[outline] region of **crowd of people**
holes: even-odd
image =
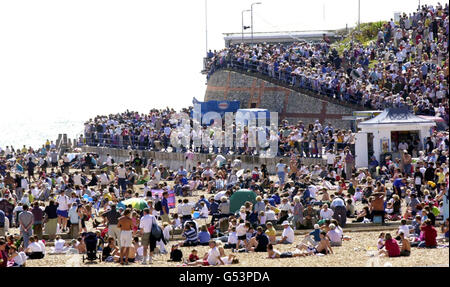
[[[393,149],[399,152],[399,156],[372,157],[367,168],[355,168],[355,134],[318,121],[313,124],[281,122],[276,133],[267,133],[268,141],[276,141],[279,159],[275,166],[258,165],[250,169],[244,169],[241,155],[258,155],[262,148],[248,146],[248,138],[259,131],[250,127],[242,132],[243,145],[231,148],[215,145],[224,133],[215,126],[204,126],[198,131],[191,129],[186,146],[173,145],[173,140],[183,141],[187,137],[180,131],[181,117],[174,109],[152,110],[147,114],[128,111],[118,114],[97,117],[86,122],[84,135],[78,141],[78,146],[96,146],[129,149],[129,159],[119,162],[109,154],[83,153],[79,150],[58,150],[53,142],[47,141],[40,149],[0,147],[0,267],[25,266],[28,260],[41,260],[53,254],[83,254],[87,260],[97,260],[97,251],[102,262],[152,264],[157,253],[170,254],[170,260],[184,266],[208,266],[238,264],[243,253],[266,253],[260,257],[271,259],[330,255],[353,239],[343,232],[348,225],[400,223],[397,231],[380,234],[377,244],[380,256],[414,256],[414,248],[448,247],[449,229],[449,131],[434,131],[429,138],[399,142]],[[340,56],[329,43],[295,43],[291,45],[238,45],[210,55],[210,74],[219,68],[227,66],[263,73],[292,85],[309,88],[343,100],[378,109],[390,106],[411,106],[417,114],[438,115],[448,120],[448,3],[444,7],[422,6],[416,13],[401,16],[399,23],[387,22],[379,32],[376,41],[366,46],[355,43]],[[175,170],[142,155],[141,150],[183,153],[186,163]],[[254,195],[254,200],[242,201],[238,210],[233,210],[233,195],[243,190]],[[319,164],[304,165],[304,157],[324,158]],[[213,159],[202,162],[196,158],[199,153],[213,153]],[[208,246],[208,252],[200,257],[198,253],[199,246]],[[196,139],[209,139],[196,146]],[[307,234],[299,239],[298,234],[306,230]],[[180,112],[190,114],[191,107]],[[175,204],[170,203],[171,196],[175,196]],[[229,154],[238,155],[231,160]]]
[[[388,234],[380,240],[381,254],[395,255],[395,239],[401,242],[402,254],[411,247],[434,247],[448,239],[448,133],[435,133],[417,152],[417,161],[413,164],[408,150],[402,151],[401,158],[389,159],[379,162],[373,158],[368,168],[355,169],[353,154],[349,146],[339,147],[334,157],[330,152],[323,164],[306,166],[298,154],[280,160],[274,168],[276,173],[270,175],[266,165],[255,166],[253,170],[243,170],[240,156],[232,161],[220,154],[204,163],[196,161],[196,153],[188,150],[186,154],[186,165],[174,171],[152,159],[141,157],[138,151],[130,152],[129,161],[117,162],[108,154],[101,163],[99,155],[85,154],[78,160],[70,160],[67,153],[60,153],[48,142],[38,150],[8,148],[0,150],[0,246],[3,266],[21,266],[27,260],[38,260],[50,254],[89,253],[88,237],[94,236],[96,250],[101,250],[103,261],[125,264],[138,261],[144,264],[151,263],[156,249],[162,253],[169,253],[167,245],[175,233],[179,233],[186,239],[171,246],[170,251],[174,261],[179,261],[179,252],[187,247],[206,245],[212,250],[202,258],[183,263],[187,266],[200,265],[233,264],[240,260],[235,256],[240,252],[267,252],[269,258],[295,257],[333,253],[333,247],[339,247],[351,238],[343,235],[343,228],[352,222],[364,224],[403,221],[397,239]],[[232,194],[243,189],[255,192],[255,202],[245,202],[237,212],[230,212]],[[299,242],[295,242],[295,232],[302,229],[312,229],[311,233]],[[168,207],[169,190],[173,190],[178,200],[176,207]],[[291,252],[280,252],[275,246],[279,244],[287,244],[296,249]],[[127,199],[144,201],[145,205],[122,204]],[[199,199],[191,202],[189,197],[200,193]],[[153,189],[164,190],[161,195],[152,193]],[[53,241],[54,247],[49,252],[47,244]],[[437,226],[443,233],[442,239],[438,235]],[[229,255],[224,254],[227,249],[233,252]],[[411,224],[404,228],[406,220]],[[294,144],[291,148],[302,148]],[[67,243],[62,236],[71,240]],[[281,237],[277,232],[281,227]]]
[[[394,106],[410,106],[417,114],[439,116],[448,121],[449,109],[448,101],[449,65],[448,49],[449,41],[449,8],[447,2],[445,6],[438,4],[437,6],[423,5],[415,12],[408,15],[403,12],[398,23],[392,19],[384,24],[373,41],[366,45],[353,41],[340,55],[334,46],[327,41],[309,43],[304,41],[290,44],[237,44],[222,50],[208,53],[208,79],[216,71],[222,68],[232,68],[260,74],[299,88],[306,89],[334,98],[376,110]]]
[[[192,106],[178,113],[171,109],[159,110],[153,110],[148,114],[141,114],[137,112],[128,111],[118,114],[106,116],[99,116],[86,123],[84,137],[80,136],[77,143],[80,147],[84,145],[139,150],[148,150],[168,152],[189,152],[224,154],[255,155],[260,154],[262,150],[267,150],[272,142],[276,143],[277,151],[276,156],[296,156],[310,158],[321,158],[325,152],[335,153],[348,147],[354,152],[355,134],[350,130],[336,128],[330,123],[322,125],[318,120],[310,124],[306,124],[300,121],[296,124],[290,124],[286,119],[281,122],[276,132],[266,130],[267,147],[260,147],[257,143],[253,146],[249,143],[249,139],[260,135],[258,127],[244,127],[240,139],[242,143],[239,147],[236,143],[231,147],[226,147],[224,143],[224,133],[222,128],[213,125],[209,126],[204,125],[198,131],[191,129],[188,134],[189,140],[184,142],[186,132],[182,129],[182,121],[179,117],[180,113],[190,113]],[[236,131],[236,124],[233,124],[233,140],[237,139],[239,135]]]

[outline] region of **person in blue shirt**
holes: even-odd
[[[406,185],[406,179],[401,177],[398,178],[393,181],[394,194],[401,196],[401,187],[407,186]]]
[[[218,211],[219,204],[215,201],[213,197],[211,197],[209,201],[210,205],[209,206],[210,215],[212,215],[211,224],[214,224],[215,220],[220,218],[219,213],[220,215],[219,209]]]
[[[162,222],[166,222],[170,224],[169,213],[169,209],[167,197],[168,199],[169,195],[167,191],[166,191],[164,192],[163,193],[163,198],[161,202],[162,208],[161,212],[160,213],[160,217],[161,215]]]
[[[316,246],[321,240],[320,238],[320,234],[321,230],[319,224],[315,224],[314,226],[314,230],[309,233],[303,240],[302,243],[306,244],[309,242],[312,246]]]
[[[281,199],[279,195],[277,194],[279,193],[275,193],[272,197],[273,201],[274,199],[275,204],[279,205],[281,203]]]
[[[201,195],[199,200],[196,204],[195,206],[198,210],[199,209],[201,208],[200,204],[202,203],[200,202],[205,202],[206,205],[209,210],[211,205],[207,200],[206,200],[204,195]]]
[[[210,238],[211,240],[210,234],[207,229],[206,225],[204,225],[201,227],[201,231],[198,233],[198,237],[199,243],[200,245],[207,246],[209,244]]]

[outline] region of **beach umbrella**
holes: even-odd
[[[147,202],[143,199],[139,198],[132,198],[121,202],[122,204],[126,206],[130,205],[135,209],[142,210],[146,208],[148,208]]]

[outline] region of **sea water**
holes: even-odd
[[[61,118],[57,119],[51,118],[36,118],[32,120],[18,118],[13,121],[4,119],[0,120],[0,146],[3,150],[7,146],[12,146],[15,148],[22,148],[24,144],[26,147],[39,148],[44,145],[47,139],[56,143],[59,134],[67,134],[67,137],[71,139],[77,138],[84,132],[84,123],[86,119],[71,119],[69,120]]]

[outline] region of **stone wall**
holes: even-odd
[[[353,111],[361,109],[347,104],[339,104],[326,99],[323,95],[316,97],[295,91],[261,79],[245,74],[227,70],[216,71],[209,79],[204,101],[215,100],[236,100],[241,102],[241,108],[262,108],[267,109],[273,112],[278,112],[280,120],[285,119],[292,123],[296,123],[300,120],[308,124],[319,120],[322,124],[330,122],[336,127],[341,128],[350,129],[350,121],[343,121],[341,117],[351,115]]]
[[[136,153],[146,158],[153,158],[157,164],[161,163],[173,170],[177,170],[181,165],[185,166],[185,158],[183,153],[172,153],[148,151],[140,151],[99,147],[90,147],[86,146],[82,148],[83,152],[88,152],[100,154],[100,161],[101,163],[105,162],[106,155],[110,154],[116,162],[123,162],[128,160],[129,156],[129,152]],[[247,156],[241,155],[242,164],[242,168],[251,170],[256,166],[260,167],[261,163],[266,165],[270,174],[275,174],[275,167],[281,158],[264,158],[256,156]],[[195,163],[199,161],[203,163],[207,161],[207,159],[214,160],[214,154],[196,154],[194,159]],[[326,161],[322,159],[312,158],[303,159],[302,163],[309,165],[314,164],[321,164],[325,165]],[[226,155],[227,159],[233,160],[238,156],[232,155]],[[289,159],[284,157],[284,162],[288,164]]]

